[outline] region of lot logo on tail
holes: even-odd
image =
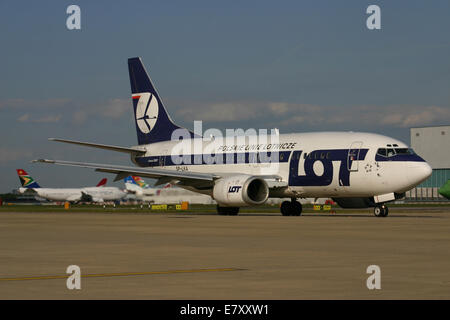
[[[159,108],[158,102],[155,96],[147,91],[143,93],[135,94],[132,95],[133,100],[135,99],[139,99],[137,105],[135,114],[136,118],[137,125],[141,132],[145,134],[150,132],[156,124],[158,116]]]

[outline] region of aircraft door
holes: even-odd
[[[359,162],[360,150],[362,146],[363,142],[359,141],[357,141],[352,143],[349,149],[349,150],[347,158],[347,167],[350,172],[357,172],[359,169]]]

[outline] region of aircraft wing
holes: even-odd
[[[214,184],[213,180],[222,177],[214,174],[193,172],[187,171],[179,171],[155,168],[145,168],[125,166],[104,164],[89,163],[65,161],[58,160],[38,159],[31,162],[36,162],[79,167],[95,169],[96,171],[116,174],[115,181],[121,180],[130,175],[137,175],[143,177],[158,179],[156,185],[179,180],[180,184],[199,187],[210,187]]]
[[[95,169],[96,171],[116,174],[114,181],[121,180],[130,175],[133,175],[157,179],[155,185],[159,185],[174,182],[179,185],[191,186],[202,189],[212,188],[214,185],[214,181],[225,176],[233,175],[238,173],[224,173],[220,175],[209,173],[203,173],[188,171],[180,171],[155,168],[145,168],[125,166],[105,164],[88,163],[57,160],[40,159],[31,161],[33,162],[37,162],[69,166],[81,167]],[[262,175],[261,178],[265,179],[270,189],[284,188],[287,187],[287,182],[281,180],[281,177],[277,175]]]

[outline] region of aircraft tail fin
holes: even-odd
[[[124,177],[124,182],[127,183],[136,185],[144,189],[149,187],[149,186],[141,177],[137,176],[131,176],[131,175],[125,178]]]
[[[133,176],[133,178],[137,185],[138,185],[142,188],[144,189],[149,187],[149,186],[141,177],[137,176]]]
[[[107,182],[107,178],[103,178],[97,185],[96,187],[100,187],[105,186]]]
[[[183,128],[176,125],[169,116],[166,109],[143,64],[141,58],[137,57],[128,59],[128,64],[129,74],[136,125],[137,135],[139,145],[171,140],[172,134],[175,130],[180,129],[185,130],[184,135],[188,134],[193,137],[193,133]]]
[[[16,169],[18,175],[21,183],[22,187],[27,188],[40,188],[40,186],[25,170],[21,169]]]
[[[133,178],[133,176],[129,175],[131,176],[126,176],[128,177],[124,178],[124,183],[135,184],[136,184],[136,183]]]

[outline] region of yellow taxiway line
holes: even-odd
[[[81,274],[81,278],[98,277],[109,277],[132,276],[151,275],[168,274],[191,273],[214,272],[239,271],[243,271],[245,269],[231,268],[217,268],[213,269],[200,269],[178,270],[159,271],[147,272],[138,272],[116,273],[112,273],[90,274]],[[0,281],[15,281],[38,280],[42,280],[63,279],[67,278],[71,275],[69,274],[65,275],[61,275],[39,276],[30,276],[11,278],[0,278]]]

